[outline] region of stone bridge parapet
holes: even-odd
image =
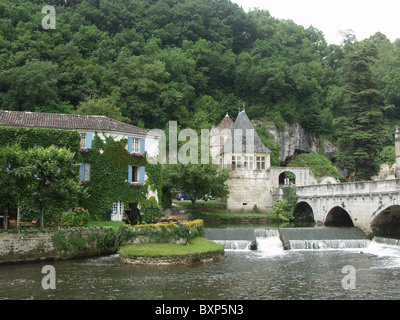
[[[383,212],[390,213],[394,213],[391,220],[398,217],[400,222],[400,179],[390,179],[392,180],[370,181],[319,185],[299,186],[295,187],[299,198],[297,206],[305,203],[311,208],[315,221],[325,223],[332,218],[331,213],[342,214],[346,212],[354,225],[368,232],[372,231],[372,225],[377,217]]]

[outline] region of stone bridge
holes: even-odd
[[[387,236],[394,236],[400,234],[400,179],[391,179],[393,180],[372,181],[304,186],[296,186],[297,194],[299,198],[294,210],[294,214],[295,218],[312,219],[318,223],[330,226],[353,226],[358,227],[367,232],[372,232],[376,235]]]

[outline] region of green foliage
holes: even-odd
[[[147,164],[146,158],[142,159],[134,158],[126,149],[126,139],[117,141],[112,137],[105,137],[105,142],[96,134],[93,140],[92,149],[89,153],[82,155],[83,161],[91,164],[91,170],[90,181],[86,181],[86,186],[89,197],[82,200],[82,207],[89,209],[91,220],[110,220],[110,208],[114,201],[121,201],[127,204],[137,202],[144,207],[153,204],[157,207],[157,201],[147,200],[147,190],[149,185],[152,190],[157,190],[159,195],[161,194],[161,187],[162,169],[161,165],[151,165]],[[126,181],[128,177],[128,165],[139,166],[145,166],[148,173],[148,178],[144,185],[137,188],[133,188]]]
[[[346,179],[342,175],[338,173],[336,169],[333,165],[329,160],[329,159],[324,156],[320,154],[312,153],[302,153],[293,160],[287,165],[290,167],[309,167],[312,172],[313,172],[317,179],[322,180],[320,179],[326,176],[330,176],[340,180],[344,182]]]
[[[75,207],[71,212],[64,214],[62,218],[61,223],[66,224],[76,225],[80,225],[84,226],[85,225],[89,222],[90,218],[89,211],[81,207]]]
[[[293,220],[293,213],[291,210],[292,208],[290,204],[289,204],[287,200],[282,200],[284,201],[279,201],[274,204],[273,211],[273,216],[275,220],[286,222]]]
[[[179,190],[183,193],[189,195],[190,199],[194,205],[197,199],[205,199],[205,197],[209,196],[225,198],[229,193],[229,189],[226,182],[229,178],[229,170],[221,170],[218,165],[212,164],[211,162],[207,164],[184,164],[180,163],[176,164],[169,164],[164,167],[164,176],[167,181],[166,184],[173,186],[175,190]]]
[[[40,214],[40,226],[44,227],[44,213],[51,209],[61,212],[73,207],[84,194],[79,181],[75,157],[75,154],[64,148],[56,148],[54,145],[47,148],[40,147],[24,150],[19,147],[19,145],[0,147],[0,177],[1,195],[4,199],[8,199],[5,204],[16,206],[20,202],[22,207],[27,205],[37,210]]]
[[[100,251],[105,252],[114,252],[118,250],[120,244],[117,240],[116,233],[112,228],[107,228],[104,232],[100,233],[97,237],[97,246]]]
[[[393,141],[375,141],[381,131],[380,124],[397,125],[400,119],[400,41],[391,42],[379,32],[368,39],[376,48],[367,48],[349,32],[343,34],[343,45],[328,45],[321,31],[313,27],[306,28],[291,21],[274,18],[266,11],[256,9],[247,13],[237,5],[227,0],[205,0],[113,1],[3,0],[0,5],[2,21],[0,28],[0,109],[72,113],[76,112],[102,114],[148,128],[164,128],[168,120],[177,120],[180,125],[197,129],[214,126],[227,112],[234,118],[243,102],[250,118],[269,119],[281,128],[285,122],[300,122],[303,127],[315,134],[329,137],[339,142],[341,152],[337,159],[340,165],[355,172],[356,179],[365,179],[376,171],[379,152]],[[44,16],[40,11],[45,4],[55,5],[57,14],[57,29],[43,30],[40,23]],[[355,86],[357,78],[367,86],[363,88]],[[0,134],[0,145],[4,137]],[[368,70],[361,72],[366,65]]]
[[[79,157],[78,151],[80,148],[80,134],[74,130],[61,130],[41,128],[10,127],[0,127],[0,146],[13,145],[18,144],[23,149],[30,149],[36,147],[42,147],[46,148],[53,145],[60,148],[66,148],[75,153],[75,157]]]
[[[124,225],[120,226],[117,232],[116,237],[119,244],[135,240],[138,236],[144,236],[152,242],[164,243],[178,241],[182,239],[189,240],[204,235],[204,225],[202,220],[193,220],[195,221],[183,222],[178,224],[174,223],[150,224],[138,225],[133,227]]]
[[[385,146],[379,154],[379,163],[381,164],[386,163],[390,166],[391,166],[396,162],[395,147],[393,146]]]
[[[298,197],[296,193],[296,189],[292,187],[284,187],[282,188],[281,188],[283,192],[282,201],[279,201],[274,204],[273,211],[273,216],[275,220],[286,222],[292,221],[294,219],[293,212],[294,207],[298,201]]]
[[[340,126],[341,130],[339,142],[340,150],[337,156],[337,160],[339,165],[351,171],[352,179],[359,180],[367,180],[376,175],[379,169],[378,155],[383,146],[381,138],[383,127],[382,123],[383,119],[382,107],[383,101],[383,95],[378,89],[378,84],[373,77],[372,66],[377,56],[377,48],[371,41],[365,41],[357,44],[354,48],[354,52],[347,57],[343,70],[344,78],[345,82],[342,89],[348,114],[342,121]]]
[[[281,150],[279,143],[275,143],[271,138],[268,130],[266,124],[262,124],[261,126],[255,128],[261,140],[268,149],[272,151],[271,156],[271,166],[276,166],[277,168],[280,164],[279,160],[280,148]]]

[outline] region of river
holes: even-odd
[[[249,250],[243,245],[226,250],[226,258],[223,262],[186,266],[136,266],[120,263],[118,255],[83,259],[0,266],[0,299],[82,299],[93,300],[102,299],[123,300],[188,300],[192,299],[221,300],[243,300],[308,299],[326,300],[346,299],[356,300],[375,299],[400,299],[400,247],[367,240],[365,247],[330,249],[322,246],[306,249],[283,250],[282,244],[276,236],[257,238],[258,250]],[[42,289],[42,268],[46,265],[52,265],[55,271],[56,289]]]

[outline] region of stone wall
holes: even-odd
[[[65,231],[61,232],[57,231],[49,232],[26,232],[22,231],[16,232],[4,232],[0,233],[0,264],[5,263],[26,262],[35,261],[54,260],[77,257],[101,255],[110,251],[106,250],[100,250],[97,245],[97,240],[100,235],[107,232],[108,228],[93,228],[89,229],[76,231]],[[75,242],[74,246],[71,244]],[[70,247],[67,246],[71,243]]]
[[[201,263],[216,262],[221,261],[225,259],[225,255],[224,251],[219,251],[215,252],[209,252],[198,254],[181,255],[171,256],[134,256],[124,255],[120,254],[120,258],[121,262],[132,264],[142,265],[146,264],[147,265],[189,265],[197,263]]]

